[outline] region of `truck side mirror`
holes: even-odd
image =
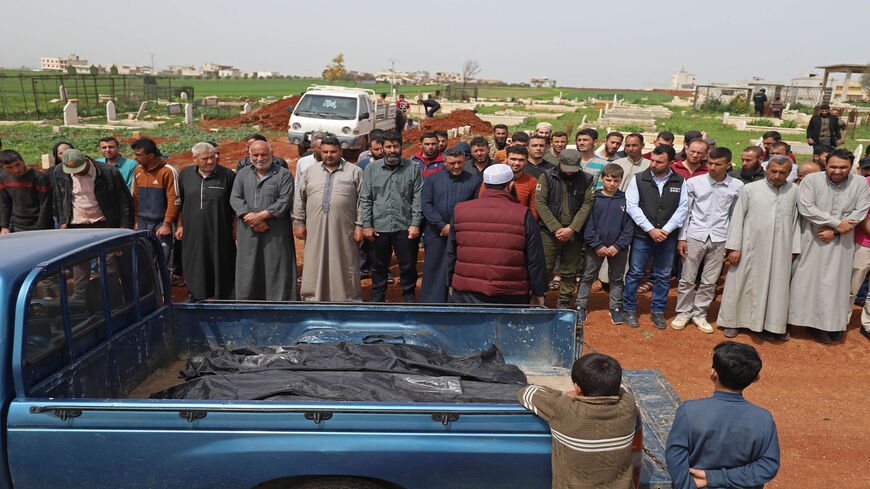
[[[359,119],[361,121],[369,118],[370,116],[369,112],[364,112],[360,114]]]
[[[292,116],[293,110],[294,112],[294,107],[292,106],[288,106],[287,108],[288,114],[289,112]]]

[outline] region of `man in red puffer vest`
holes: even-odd
[[[509,193],[513,184],[513,173],[509,165],[492,165],[483,172],[483,178],[486,189],[479,198],[457,204],[449,230],[447,250],[448,270],[447,282],[450,286],[448,303],[483,303],[528,304],[530,290],[532,297],[531,303],[543,305],[547,288],[546,264],[539,228],[530,210]]]

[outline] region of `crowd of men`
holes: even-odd
[[[449,148],[445,131],[422,133],[419,153],[403,159],[404,142],[399,131],[372,131],[368,148],[355,163],[344,160],[339,139],[326,133],[312,133],[309,150],[296,162],[295,175],[260,134],[247,137],[248,155],[237,162],[233,171],[220,164],[217,144],[203,141],[192,148],[193,164],[177,171],[150,138],[132,142],[133,160],[121,156],[121,145],[114,137],[101,138],[98,149],[104,157],[96,160],[62,140],[51,151],[56,165],[44,172],[28,167],[15,149],[0,151],[0,233],[47,229],[122,227],[149,230],[160,240],[166,260],[184,277],[191,299],[362,301],[361,279],[371,277],[371,302],[385,302],[395,254],[402,301],[432,303],[543,303],[548,290],[558,289],[557,307],[577,309],[580,321],[586,321],[591,292],[608,292],[611,322],[639,328],[638,299],[651,290],[650,320],[655,328],[667,328],[664,314],[672,277],[677,279],[676,316],[669,325],[679,331],[692,322],[703,333],[713,333],[712,318],[729,338],[747,329],[769,340],[789,340],[789,325],[806,327],[821,344],[842,339],[854,302],[865,300],[870,265],[870,157],[855,163],[849,150],[834,148],[843,143],[837,119],[824,104],[806,132],[814,157],[800,164],[776,131],[765,133],[762,147],[750,146],[739,151],[740,169],[732,168],[733,152],[698,131],[688,131],[678,154],[673,133],[661,131],[647,154],[643,134],[607,133],[598,151],[599,133],[586,127],[574,134],[575,148],[568,148],[569,135],[541,122],[531,134],[496,125],[490,138],[478,136]],[[718,318],[707,317],[724,267],[728,268]],[[304,241],[304,260],[298,292],[294,238]],[[870,340],[870,302],[861,316],[861,333]],[[417,261],[422,242],[425,258],[419,299]]]

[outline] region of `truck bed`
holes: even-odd
[[[163,368],[159,368],[152,373],[142,382],[133,389],[127,397],[131,399],[148,399],[152,393],[161,391],[183,383],[183,379],[179,378],[179,372],[186,366],[186,360],[182,359],[176,359],[167,366]]]

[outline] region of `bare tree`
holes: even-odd
[[[465,94],[464,90],[468,82],[473,79],[479,73],[481,69],[477,60],[474,59],[464,61],[463,68],[461,73],[462,79],[462,93],[460,98],[465,98]]]

